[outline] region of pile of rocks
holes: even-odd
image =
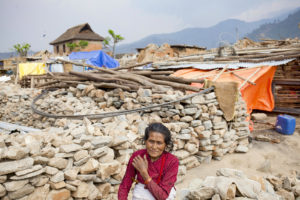
[[[188,189],[183,189],[181,192],[181,198],[186,200],[191,199],[210,199],[214,200],[239,199],[247,200],[248,199],[270,200],[270,199],[274,200],[289,199],[289,200],[296,199],[300,199],[300,177],[295,175],[291,177],[278,177],[269,175],[265,178],[261,177],[257,177],[247,178],[243,172],[235,169],[222,168],[217,171],[216,177],[210,176],[206,177],[205,180],[197,179],[192,180]]]
[[[0,137],[0,195],[12,199],[22,198],[27,199],[40,199],[47,198],[54,199],[58,196],[62,199],[74,198],[103,199],[116,199],[118,186],[125,172],[127,163],[132,153],[137,150],[143,148],[142,139],[146,126],[152,122],[163,122],[171,131],[174,142],[174,154],[180,159],[179,178],[185,174],[187,170],[197,166],[204,162],[209,163],[212,158],[219,160],[227,153],[248,151],[249,144],[248,140],[249,132],[248,124],[245,120],[247,116],[245,104],[240,97],[236,105],[236,116],[233,121],[227,122],[224,118],[214,92],[211,92],[160,108],[160,107],[147,110],[140,114],[136,113],[123,115],[96,120],[70,120],[65,118],[56,120],[36,117],[33,121],[32,113],[23,114],[21,109],[20,116],[24,115],[20,121],[25,123],[31,122],[36,128],[46,128],[40,132],[21,134],[14,133],[9,135],[2,133]],[[46,112],[57,114],[86,114],[108,112],[119,110],[127,110],[176,100],[184,96],[183,92],[170,90],[167,94],[154,93],[151,89],[140,89],[136,94],[117,90],[107,92],[96,89],[92,86],[84,86],[80,85],[76,88],[70,88],[69,90],[52,92],[48,97],[37,102],[38,108]],[[13,106],[12,99],[21,99],[22,103],[29,102],[21,96],[7,95],[5,101]],[[2,118],[9,119],[13,122],[13,118],[8,113]],[[16,106],[21,103],[17,101]],[[31,102],[23,107],[29,106]],[[66,95],[61,94],[66,91]],[[31,95],[28,99],[32,99]]]

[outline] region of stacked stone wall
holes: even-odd
[[[214,92],[198,96],[166,106],[145,110],[141,112],[94,120],[86,119],[82,120],[58,119],[51,119],[32,113],[30,106],[33,97],[39,93],[35,90],[26,89],[22,92],[1,92],[1,101],[0,120],[18,124],[42,129],[41,131],[24,134],[16,133],[9,134],[5,131],[1,131],[0,140],[0,196],[5,196],[4,199],[58,199],[83,199],[117,199],[118,187],[126,169],[126,165],[132,153],[139,149],[144,148],[142,140],[146,126],[152,122],[162,122],[171,130],[174,146],[173,153],[180,159],[178,181],[185,175],[187,170],[198,166],[202,163],[209,163],[212,159],[221,160],[225,154],[236,152],[247,152],[249,144],[248,139],[249,133],[248,122],[245,121],[247,116],[245,103],[240,97],[236,104],[236,114],[233,121],[227,122],[224,118]],[[52,92],[46,97],[37,102],[38,109],[57,115],[76,114],[93,114],[139,108],[155,104],[159,104],[176,100],[185,96],[183,92],[170,90],[165,94],[157,93],[149,89],[141,89],[136,92],[125,92],[121,90],[105,91],[89,86],[78,85],[77,88]],[[4,111],[3,106],[11,108],[10,112]]]

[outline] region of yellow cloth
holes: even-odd
[[[36,75],[45,74],[46,72],[45,67],[46,69],[46,67],[45,63],[20,63],[19,66],[19,76],[21,80],[23,76],[30,75]]]

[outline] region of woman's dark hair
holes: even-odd
[[[161,133],[164,137],[164,141],[166,145],[166,150],[168,151],[172,151],[173,147],[173,142],[171,137],[171,133],[168,128],[161,123],[151,123],[145,130],[144,141],[146,141],[148,139],[151,132],[156,132]]]

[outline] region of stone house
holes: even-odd
[[[79,25],[70,28],[56,39],[49,44],[53,46],[54,50],[54,54],[59,55],[66,55],[72,52],[73,51],[78,51],[80,50],[85,51],[89,51],[98,50],[102,49],[102,42],[104,38],[93,31],[88,23],[83,24]],[[73,49],[68,46],[68,44],[75,44],[79,45],[80,41],[88,42],[87,43],[87,45],[83,48],[78,47]]]

